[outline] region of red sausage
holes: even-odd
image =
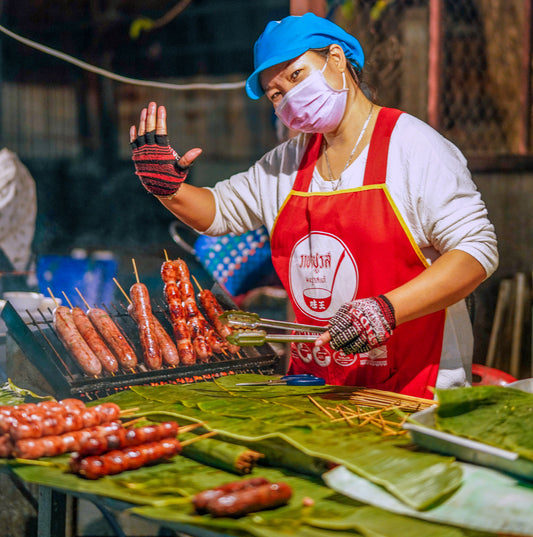
[[[194,496],[192,501],[196,511],[199,513],[205,512],[207,505],[210,500],[230,493],[255,487],[269,483],[267,479],[263,477],[255,477],[247,479],[231,482],[215,488],[202,491],[198,493]]]
[[[55,456],[69,452],[78,451],[81,442],[89,438],[95,438],[119,430],[122,426],[121,422],[115,421],[102,425],[78,430],[58,435],[51,435],[38,438],[23,439],[16,441],[13,447],[13,456],[28,459],[36,459],[42,457]]]
[[[79,448],[76,450],[80,456],[97,455],[113,450],[136,446],[145,443],[158,441],[167,438],[175,438],[178,433],[178,423],[171,421],[158,424],[135,428],[123,428],[98,437],[91,437],[81,442]]]
[[[113,320],[106,311],[98,308],[91,308],[86,312],[89,318],[99,333],[117,358],[121,367],[125,370],[133,370],[137,365],[137,358],[133,349]]]
[[[180,358],[180,362],[186,365],[193,365],[196,361],[196,357],[190,336],[182,305],[178,287],[175,282],[167,282],[164,287],[165,298],[169,307],[169,313],[173,327],[174,337]]]
[[[34,410],[31,414],[18,416],[11,416],[8,432],[13,440],[18,440],[30,438],[38,438],[43,436],[56,435],[87,427],[91,427],[116,420],[120,417],[120,407],[114,403],[105,403],[91,408],[86,408],[78,414],[71,414],[64,416],[59,414],[55,417],[49,417]]]
[[[54,310],[53,319],[53,324],[59,338],[85,373],[92,376],[97,376],[101,373],[102,369],[101,363],[85,341],[78,330],[75,324],[70,309],[64,306],[59,306]]]
[[[75,307],[71,309],[74,322],[80,333],[98,359],[105,370],[110,373],[115,373],[118,369],[118,364],[117,360],[98,333],[84,311],[80,307]]]
[[[155,370],[161,368],[162,362],[161,350],[155,334],[155,330],[154,319],[151,307],[149,295],[147,287],[141,283],[136,283],[131,286],[130,291],[134,313],[134,319],[136,320],[145,363],[149,369]]]
[[[198,297],[203,308],[206,313],[208,319],[215,329],[216,333],[225,341],[228,336],[232,334],[232,329],[227,325],[221,322],[220,316],[224,311],[214,294],[209,289],[204,289],[199,293]],[[228,349],[230,353],[235,354],[240,351],[240,347],[235,345],[228,344]]]
[[[155,334],[160,347],[163,362],[168,365],[175,366],[180,363],[180,357],[176,345],[154,314],[153,318],[155,330]],[[129,303],[127,310],[131,317],[134,318],[134,312],[133,305]]]
[[[234,492],[209,500],[205,509],[214,517],[239,517],[257,511],[274,508],[288,503],[292,495],[292,489],[285,483],[280,482],[276,483],[270,483]]]
[[[71,470],[89,479],[96,479],[108,475],[113,475],[128,470],[136,469],[159,460],[170,459],[181,451],[181,445],[178,439],[168,438],[160,441],[143,444],[133,447],[126,448],[121,450],[113,450],[101,455],[82,457],[73,457],[71,460]]]
[[[177,278],[177,282],[185,314],[187,325],[190,335],[197,357],[203,362],[207,362],[212,354],[212,350],[207,341],[207,323],[199,311],[195,299],[193,287],[190,281],[190,274],[186,264],[182,259],[173,261]]]

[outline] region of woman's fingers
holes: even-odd
[[[139,125],[138,131],[137,135],[140,136],[144,135],[146,131],[146,125],[147,109],[143,108],[141,111]]]
[[[202,149],[198,148],[193,148],[188,151],[182,156],[180,157],[178,162],[181,167],[185,168],[191,165],[198,156],[202,153]]]
[[[161,135],[167,135],[166,113],[166,109],[164,106],[160,106],[157,108],[156,129],[156,134]]]
[[[148,106],[148,108],[146,116],[146,132],[150,132],[155,130],[156,128],[156,122],[157,106],[155,102],[150,102]]]
[[[323,333],[315,340],[314,345],[317,347],[323,346],[325,344],[330,342],[331,338],[329,331],[327,331]]]
[[[130,138],[130,142],[133,143],[135,140],[137,136],[136,135],[136,128],[133,124],[130,128],[129,134]]]

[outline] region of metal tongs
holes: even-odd
[[[222,323],[232,328],[233,332],[226,339],[231,344],[239,346],[259,346],[265,343],[270,342],[284,343],[289,342],[311,342],[317,339],[317,334],[324,332],[327,328],[319,326],[294,323],[286,321],[282,321],[260,318],[258,314],[254,313],[236,310],[229,310],[218,316]],[[278,328],[286,330],[305,332],[313,332],[309,334],[271,334],[259,328]]]

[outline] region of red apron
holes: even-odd
[[[292,190],[279,212],[271,236],[272,257],[274,266],[291,300],[297,322],[324,326],[342,304],[355,299],[384,294],[412,279],[426,269],[427,263],[396,207],[385,185],[389,144],[392,131],[401,111],[384,108],[379,113],[370,144],[364,179],[362,187],[341,191],[309,193],[309,187],[322,142],[322,134],[312,136],[303,158]],[[445,316],[444,310],[399,325],[385,345],[365,353],[349,355],[334,350],[328,345],[318,348],[311,344],[292,344],[290,373],[311,373],[324,378],[329,384],[372,387],[421,397],[434,398],[428,387],[435,387],[441,354]]]

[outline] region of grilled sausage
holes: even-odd
[[[104,403],[94,407],[86,408],[80,413],[52,416],[48,416],[44,413],[33,410],[31,414],[11,415],[9,419],[8,433],[14,441],[29,438],[38,438],[43,436],[56,435],[98,425],[117,420],[120,415],[120,407],[114,403]]]
[[[15,442],[12,449],[12,455],[19,458],[32,459],[36,459],[42,457],[55,456],[70,452],[78,451],[82,442],[90,438],[95,438],[120,430],[122,426],[121,422],[115,421],[106,424],[82,429],[58,435],[51,435],[38,438],[22,439]]]
[[[212,355],[212,350],[207,341],[207,324],[197,307],[193,287],[190,281],[190,274],[186,264],[183,260],[179,259],[172,262],[175,268],[177,278],[177,282],[185,314],[188,329],[198,359],[206,363]]]
[[[6,458],[12,456],[13,447],[13,443],[11,438],[9,434],[5,433],[5,434],[0,435],[0,458]]]
[[[220,316],[224,311],[214,294],[209,289],[202,289],[198,295],[200,303],[206,314],[207,318],[219,336],[225,340],[228,336],[232,334],[232,328],[220,321]],[[228,344],[228,349],[230,353],[235,354],[239,352],[240,348],[239,346]]]
[[[180,357],[176,345],[159,321],[155,315],[153,317],[156,337],[160,347],[163,362],[168,365],[175,366],[180,363]],[[134,312],[133,305],[129,303],[127,310],[130,315],[134,319]]]
[[[119,450],[113,450],[103,454],[94,456],[80,457],[75,456],[71,458],[70,465],[71,471],[90,479],[97,479],[104,476],[117,474],[127,470],[136,469],[151,463],[171,458],[181,452],[181,445],[178,439],[171,438],[167,438],[160,441],[147,443]]]
[[[97,376],[101,373],[102,369],[101,363],[85,341],[76,326],[69,308],[63,306],[59,306],[54,310],[53,319],[53,326],[59,338],[85,373],[92,376]]]
[[[135,352],[113,320],[105,310],[97,308],[91,308],[86,312],[89,318],[99,333],[117,358],[120,365],[124,370],[133,370],[137,365],[137,358]]]
[[[229,493],[212,499],[207,502],[206,509],[209,514],[214,517],[240,517],[252,512],[274,508],[288,503],[292,495],[292,490],[286,483],[280,482],[275,483],[270,483]]]
[[[152,312],[148,290],[144,284],[140,283],[134,283],[130,289],[130,295],[132,302],[134,314],[134,319],[136,320],[139,331],[139,335],[145,363],[149,369],[155,370],[161,368],[162,362],[161,350],[156,336],[153,313]]]
[[[89,437],[81,442],[77,451],[79,456],[98,455],[113,450],[136,446],[145,443],[158,441],[167,438],[176,438],[179,428],[177,422],[170,421],[158,424],[135,428],[122,428],[104,435]]]
[[[189,333],[178,287],[176,281],[176,273],[174,265],[170,260],[162,264],[161,272],[164,283],[164,293],[169,309],[169,314],[171,321],[175,340],[181,363],[185,365],[193,365],[196,361],[196,357]]]
[[[193,497],[192,502],[195,509],[198,513],[205,513],[208,502],[213,499],[231,493],[255,487],[269,483],[267,479],[263,477],[255,477],[247,479],[231,482],[215,488],[202,491],[198,493]]]
[[[72,310],[72,316],[75,324],[83,338],[94,353],[106,372],[115,373],[118,369],[118,363],[115,357],[96,330],[84,311],[78,307],[74,307]]]

